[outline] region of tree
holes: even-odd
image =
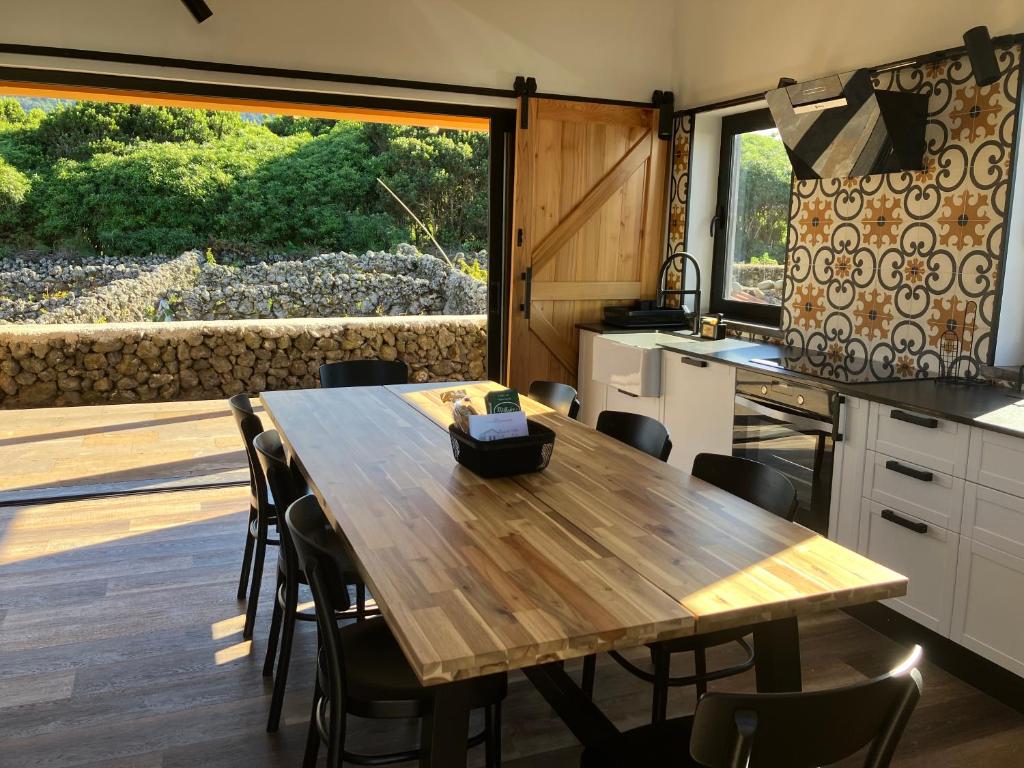
[[[29,179],[14,167],[0,157],[0,233],[8,234],[16,230],[20,224],[19,217],[20,210],[31,187]]]
[[[792,171],[784,146],[778,138],[760,133],[747,133],[740,136],[739,178],[735,181],[738,192],[737,221],[740,225],[735,240],[736,256],[744,262],[765,255],[779,263],[783,263],[785,258]]]
[[[373,166],[376,172],[418,216],[442,245],[478,249],[487,246],[488,206],[487,194],[489,138],[486,133],[383,125],[367,126],[370,139],[379,149]],[[424,250],[430,248],[430,239],[417,228],[410,231],[414,242]],[[398,219],[408,217],[386,194],[382,198]]]
[[[337,121],[328,119],[299,116],[281,115],[276,115],[265,121],[263,125],[278,136],[291,136],[306,132],[312,136],[319,136],[330,132]]]

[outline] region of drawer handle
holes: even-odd
[[[634,398],[639,398],[640,396],[636,394],[619,389],[617,389],[618,392],[624,395]]]
[[[902,410],[893,409],[890,413],[890,418],[918,426],[931,429],[936,429],[939,423],[937,419],[929,417],[924,417],[915,415]]]
[[[886,469],[890,470],[895,472],[924,482],[932,482],[934,478],[933,472],[920,470],[907,466],[895,460],[888,460],[885,465]]]
[[[695,367],[702,368],[708,367],[708,362],[704,360],[695,359],[680,355],[680,361],[685,364]]]
[[[881,513],[881,517],[886,520],[900,526],[919,534],[925,534],[928,530],[928,525],[924,523],[910,520],[901,516],[892,510],[887,509],[883,509]]]

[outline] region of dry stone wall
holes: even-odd
[[[481,315],[327,319],[249,320],[166,323],[134,323],[90,325],[0,326],[0,408],[14,408],[224,398],[240,392],[315,387],[320,364],[340,360],[375,358],[406,361],[413,382],[480,379],[485,375],[486,343],[486,317]]]

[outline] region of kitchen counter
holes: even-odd
[[[923,379],[903,381],[868,383],[848,383],[831,381],[756,363],[756,359],[778,355],[779,346],[728,339],[720,342],[704,342],[659,344],[664,350],[732,365],[740,368],[810,383],[860,399],[877,402],[1019,437],[1024,437],[1024,395],[1009,388],[983,384],[965,384],[937,379]],[[723,342],[735,342],[727,346]]]

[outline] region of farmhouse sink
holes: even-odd
[[[594,341],[593,354],[593,379],[624,392],[642,397],[656,397],[660,395],[661,385],[661,352],[659,344],[668,338],[679,339],[666,334],[655,332],[629,334],[610,334],[598,336]]]

